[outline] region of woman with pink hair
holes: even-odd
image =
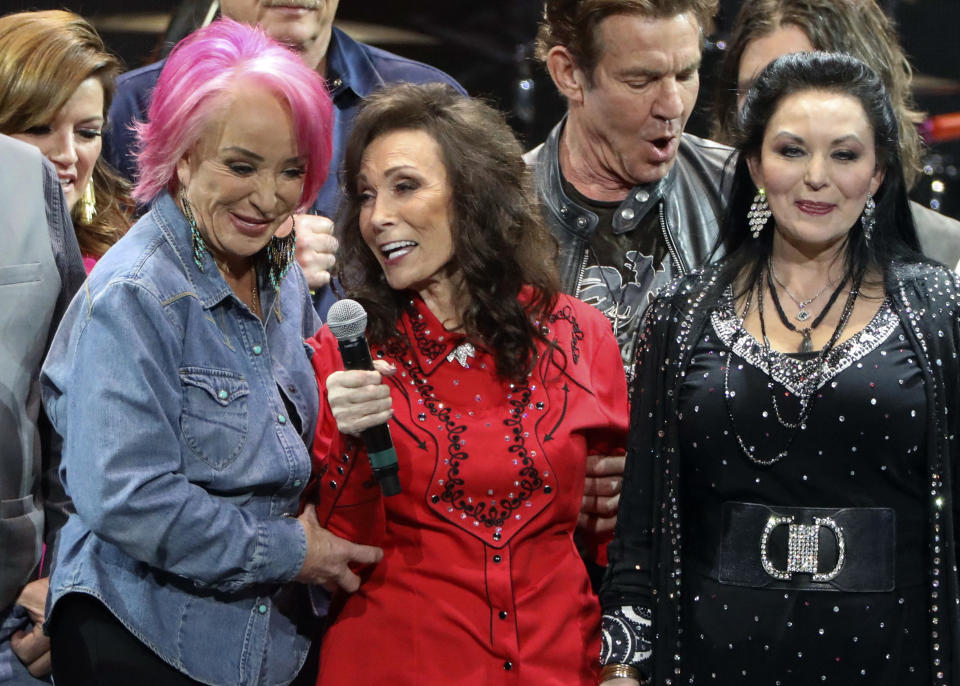
[[[277,235],[293,212],[310,204],[326,177],[330,156],[331,104],[319,75],[260,31],[231,21],[220,21],[186,38],[169,57],[154,93],[148,122],[141,126],[140,179],[133,196],[152,209],[106,254],[64,317],[43,372],[45,409],[63,440],[62,477],[76,509],[62,530],[50,592],[48,623],[56,684],[285,684],[296,676],[309,648],[299,613],[310,604],[300,597],[304,587],[288,582],[337,583],[351,591],[359,583],[346,563],[377,561],[380,551],[338,539],[319,527],[313,508],[297,518],[298,502],[312,468],[305,443],[313,434],[319,394],[302,341],[319,327],[304,277],[293,258],[295,234]]]

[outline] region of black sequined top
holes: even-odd
[[[733,335],[737,323],[717,267],[677,280],[648,308],[642,328],[632,398],[631,433],[617,532],[609,548],[610,566],[600,595],[604,611],[604,663],[633,663],[656,684],[716,683],[721,684],[905,683],[947,685],[954,678],[958,616],[953,471],[960,431],[960,300],[956,275],[943,268],[917,264],[890,266],[886,303],[863,331],[831,353],[805,429],[800,430],[786,457],[771,466],[755,465],[742,451],[735,433],[763,459],[777,454],[787,431],[777,419],[767,384],[771,376],[782,420],[790,421],[797,413],[796,393],[805,391],[804,359],[772,353],[770,374],[753,338]],[[732,528],[724,529],[725,509],[733,503],[778,507],[855,508],[885,507],[896,513],[893,590],[864,592],[762,587],[719,582],[718,562]],[[723,376],[729,359],[733,360],[727,384]],[[761,550],[759,539],[748,550]]]
[[[789,424],[799,414],[798,396],[815,373],[816,355],[765,354],[753,338],[738,336],[739,320],[726,297],[694,350],[680,397],[681,506],[685,523],[682,616],[688,638],[683,645],[683,677],[726,684],[905,684],[927,679],[929,649],[926,629],[925,578],[925,443],[926,403],[922,375],[899,321],[886,302],[865,329],[838,347],[828,361],[804,429],[799,430],[785,458],[770,466],[759,465],[745,455],[733,434],[735,429],[761,460],[776,454],[791,434],[776,414]],[[722,507],[729,501],[824,508],[891,508],[895,515],[895,588],[888,592],[834,592],[830,584],[809,584],[814,589],[754,588],[717,582],[717,554],[722,545]],[[724,386],[729,386],[729,402],[723,401]],[[733,363],[724,384],[726,364]]]

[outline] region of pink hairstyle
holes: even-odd
[[[152,96],[147,121],[136,125],[141,151],[138,156],[139,180],[133,192],[134,200],[146,205],[164,189],[175,192],[178,186],[176,163],[199,140],[205,126],[218,109],[218,96],[233,91],[242,83],[251,81],[265,87],[286,103],[291,114],[298,151],[306,160],[306,170],[300,201],[300,209],[310,206],[327,177],[331,160],[332,104],[321,77],[290,50],[268,37],[263,31],[228,19],[221,19],[181,40],[167,59]],[[276,123],[264,122],[265,127]]]

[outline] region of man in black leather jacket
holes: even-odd
[[[713,247],[724,206],[723,170],[732,149],[682,132],[697,99],[704,30],[717,10],[718,0],[547,0],[536,49],[561,94],[568,100],[568,113],[542,144],[524,156],[532,171],[546,222],[560,243],[560,271],[563,289],[605,312],[617,337],[629,381],[633,364],[635,335],[642,313],[653,294],[672,278],[704,265]],[[587,480],[580,526],[598,532],[612,531],[616,518],[624,460],[623,456],[591,456],[587,465]],[[601,570],[588,565],[596,583]]]
[[[731,151],[727,147],[682,132],[697,98],[703,34],[717,8],[717,0],[580,0],[576,2],[548,0],[538,39],[538,51],[560,93],[568,100],[568,113],[542,144],[527,154],[547,223],[561,244],[560,271],[564,290],[599,308],[611,320],[629,376],[633,360],[634,335],[641,314],[654,292],[673,278],[703,265],[713,248],[724,203],[723,189],[724,167]]]

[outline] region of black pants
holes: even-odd
[[[81,593],[71,593],[60,599],[57,604],[50,630],[53,675],[57,686],[173,686],[193,686],[199,684],[164,662],[127,630],[96,597]]]

